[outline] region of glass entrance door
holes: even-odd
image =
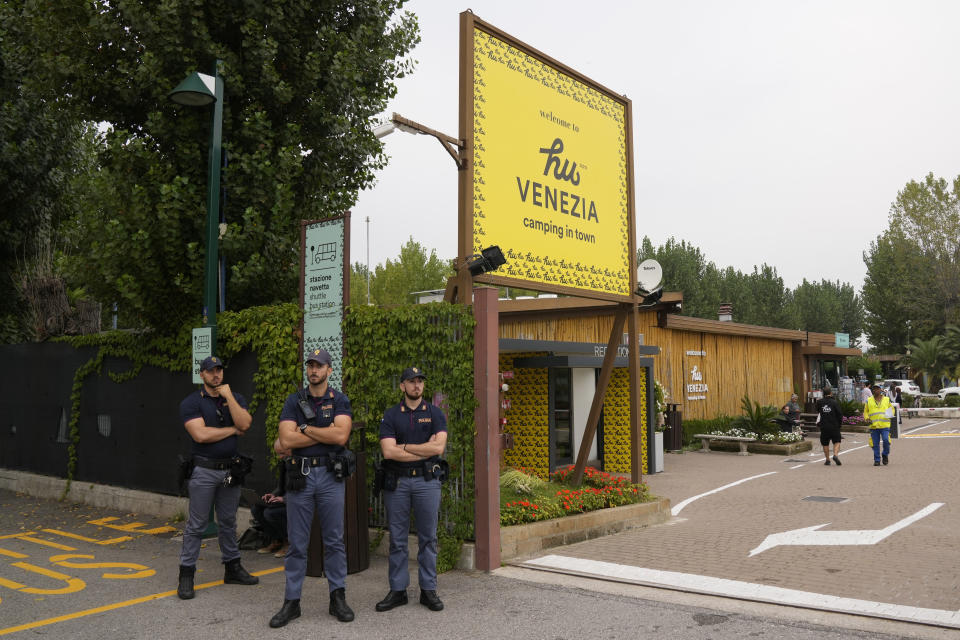
[[[572,373],[570,369],[564,368],[549,368],[549,422],[550,444],[550,470],[561,466],[573,464],[572,395]]]

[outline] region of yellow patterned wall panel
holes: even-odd
[[[531,353],[506,353],[499,356],[500,371],[513,371],[515,378],[506,381],[510,389],[502,395],[510,401],[510,408],[504,412],[507,422],[504,430],[513,435],[514,448],[504,451],[504,461],[509,467],[529,467],[544,477],[549,473],[548,369],[544,368],[514,368],[513,359],[545,354]]]
[[[512,405],[503,412],[508,421],[505,430],[513,435],[514,448],[504,451],[504,461],[508,466],[531,468],[544,477],[549,473],[549,426],[548,369],[515,368],[513,360],[544,354],[528,353],[506,353],[499,356],[500,371],[513,371],[515,378],[506,381],[510,389],[503,395]],[[613,371],[604,402],[604,469],[609,472],[630,474],[630,426],[629,369],[618,368]],[[640,411],[642,471],[647,469],[647,436],[648,412],[644,402]],[[641,398],[647,398],[647,377],[645,368],[640,368]]]

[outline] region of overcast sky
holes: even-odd
[[[580,1],[474,0],[468,5],[442,0],[412,0],[406,7],[419,17],[422,39],[412,56],[418,64],[412,76],[402,79],[384,117],[394,112],[451,135],[458,136],[458,13],[468,8],[485,21],[632,100],[637,233],[660,245],[671,236],[693,243],[716,265],[747,271],[764,262],[775,267],[789,288],[803,280],[838,279],[861,288],[866,270],[861,255],[886,224],[891,203],[906,183],[930,173],[950,179],[960,174],[960,36],[960,2],[950,0],[788,1]],[[433,138],[396,132],[383,139],[390,161],[374,187],[362,193],[352,212],[351,261],[366,263],[368,216],[370,268],[396,256],[410,236],[445,259],[455,257],[457,238],[457,171],[451,158]]]

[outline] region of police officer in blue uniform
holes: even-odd
[[[352,412],[350,402],[346,395],[328,385],[328,378],[332,370],[330,354],[322,349],[315,349],[305,358],[308,387],[288,396],[281,413],[278,432],[281,447],[292,450],[286,473],[288,482],[286,496],[289,548],[285,561],[286,584],[283,607],[270,620],[269,627],[281,627],[301,615],[300,600],[307,563],[307,551],[315,508],[322,528],[324,551],[324,572],[327,578],[330,596],[329,613],[342,622],[352,621],[355,615],[345,601],[345,584],[347,564],[344,536],[345,488],[342,476],[338,479],[334,461],[341,459],[352,428]]]
[[[385,411],[380,427],[380,441],[383,458],[383,493],[390,538],[388,572],[390,591],[374,608],[380,613],[408,603],[407,589],[410,580],[408,566],[408,541],[411,508],[414,514],[418,538],[418,574],[421,604],[434,611],[441,611],[444,605],[437,594],[437,533],[439,509],[441,499],[440,456],[444,451],[447,439],[446,418],[440,410],[422,398],[426,374],[420,368],[411,367],[404,370],[400,384],[404,400]]]
[[[231,584],[254,585],[260,581],[242,568],[236,533],[236,516],[240,495],[240,483],[232,484],[230,478],[235,459],[238,454],[237,435],[243,435],[253,423],[245,399],[241,394],[232,392],[229,385],[223,382],[223,361],[215,356],[211,356],[201,361],[200,374],[203,383],[200,390],[191,394],[180,403],[180,415],[186,429],[193,441],[193,469],[189,483],[189,517],[184,531],[177,594],[182,599],[194,598],[194,580],[202,534],[207,526],[211,505],[215,505],[219,529],[218,538],[222,561],[225,566],[224,583]]]

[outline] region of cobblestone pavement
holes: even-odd
[[[744,457],[731,453],[697,451],[665,456],[665,472],[645,477],[654,494],[670,498],[676,514],[669,523],[550,550],[554,555],[732,580],[868,601],[957,612],[960,607],[960,474],[960,438],[934,435],[960,431],[959,420],[905,419],[901,438],[893,440],[889,466],[874,467],[868,434],[844,434],[842,466],[825,466],[818,438],[814,435],[814,451],[791,456],[753,455]],[[866,537],[867,531],[887,528],[935,503],[944,504],[874,544],[780,545],[749,556],[770,534],[823,525],[822,531],[857,531],[849,537]],[[767,474],[692,501],[683,506],[683,501],[731,483],[762,474]],[[833,502],[804,500],[812,495],[845,499]],[[799,534],[806,541],[825,536]]]

